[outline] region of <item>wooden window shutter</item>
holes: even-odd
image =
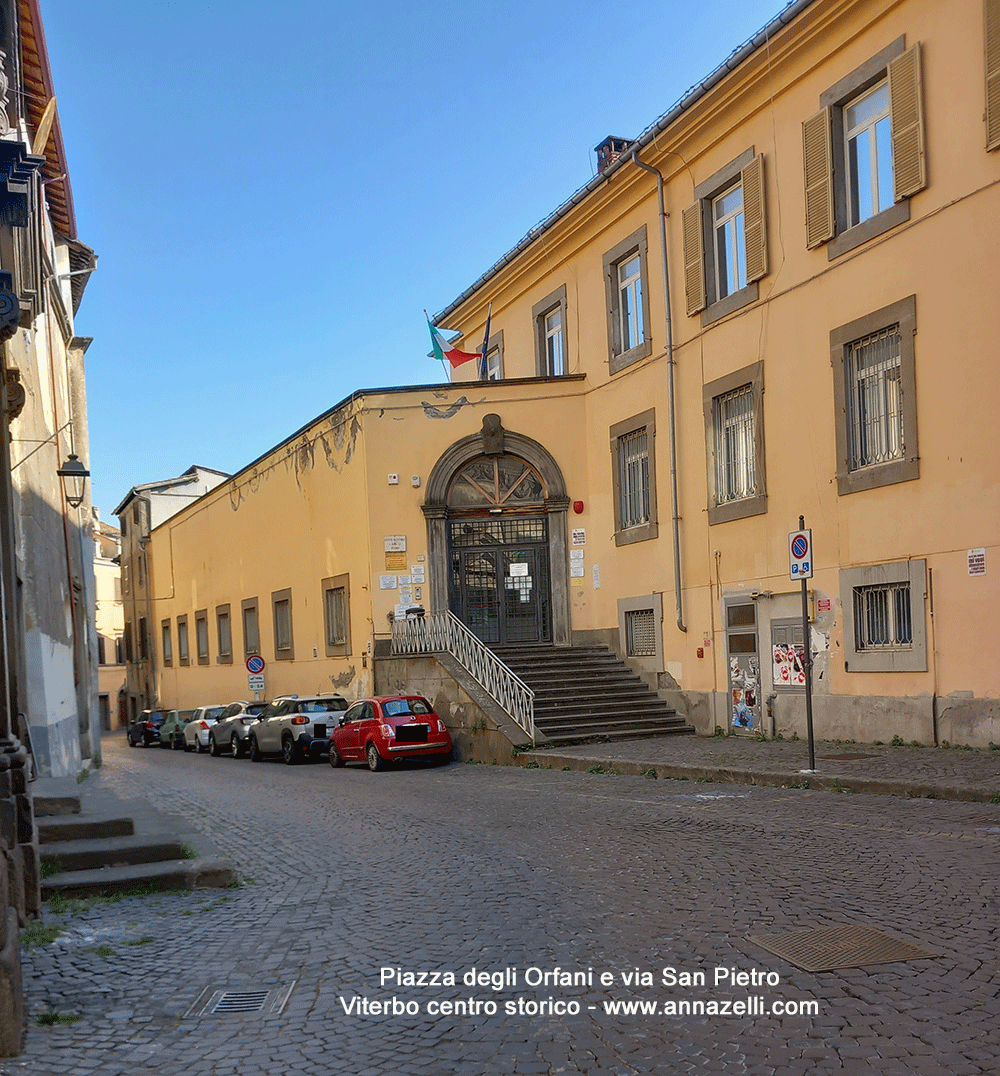
[[[986,94],[986,149],[991,150],[1000,147],[1000,0],[984,0],[984,31]]]
[[[922,89],[920,47],[919,42],[888,65],[888,77],[892,134],[892,153],[894,177],[894,200],[898,202],[923,189],[927,184],[922,105]]]
[[[812,249],[832,238],[835,232],[832,143],[830,109],[825,108],[802,123],[807,249]]]
[[[764,176],[763,155],[758,155],[741,171],[744,211],[746,277],[748,283],[756,281],[765,276],[768,270],[766,224],[764,208]]]
[[[683,246],[686,299],[686,312],[690,316],[704,309],[707,304],[704,263],[704,242],[702,212],[702,203],[699,201],[682,211]]]

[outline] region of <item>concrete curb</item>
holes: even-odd
[[[608,774],[709,783],[738,784],[785,788],[806,788],[810,790],[972,802],[994,803],[997,792],[953,787],[941,783],[902,778],[897,780],[865,777],[843,773],[799,773],[655,762],[639,762],[626,760],[562,755],[554,751],[521,752],[511,759],[510,765],[526,767],[533,761],[548,768],[588,772],[598,765]]]

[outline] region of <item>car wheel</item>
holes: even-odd
[[[209,752],[212,757],[217,757],[221,754],[221,750],[218,746],[213,734],[210,734],[209,741]]]
[[[138,747],[136,742],[131,735],[127,735],[128,745],[133,748]]]
[[[231,752],[233,758],[240,758],[243,753],[243,745],[237,733],[233,732],[231,739]]]
[[[249,738],[249,757],[251,762],[258,762],[262,761],[262,755],[260,751],[258,743],[255,736],[251,735]]]
[[[196,742],[196,749],[198,753],[204,753],[210,750],[208,743],[204,747],[198,739]]]
[[[331,741],[329,748],[329,762],[331,767],[338,768],[345,766],[345,761],[340,756],[332,742]]]
[[[187,752],[191,751],[195,749],[195,745],[189,744],[185,737],[184,742],[184,751]]]
[[[282,743],[282,752],[285,763],[289,765],[296,765],[300,760],[300,755],[293,740],[289,738],[285,738]]]
[[[150,742],[148,738],[143,734],[142,744],[144,748],[148,748],[150,746]]]
[[[367,758],[369,769],[374,772],[384,769],[385,764],[383,759],[374,743],[369,743],[367,749]]]

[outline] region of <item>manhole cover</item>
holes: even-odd
[[[746,939],[804,970],[814,972],[937,957],[938,954],[886,934],[874,928],[856,925],[839,925],[829,927],[811,928],[779,935],[751,935]]]
[[[849,753],[845,754],[826,756],[820,756],[823,760],[844,761],[850,761],[882,757],[877,754]]]
[[[204,989],[189,1010],[186,1016],[222,1015],[236,1013],[279,1014],[283,1009],[295,984],[294,980],[292,983],[266,989],[248,990],[235,990],[209,986]]]

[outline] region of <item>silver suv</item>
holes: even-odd
[[[280,753],[288,765],[296,764],[305,758],[317,756],[328,751],[330,733],[348,707],[348,701],[340,695],[327,694],[314,696],[281,696],[269,702],[260,718],[249,727],[247,737],[250,761],[258,762],[266,755]]]
[[[250,703],[238,700],[225,708],[209,735],[209,748],[211,756],[216,757],[229,748],[233,758],[241,758],[245,753],[249,728],[261,716],[267,704],[260,702]]]

